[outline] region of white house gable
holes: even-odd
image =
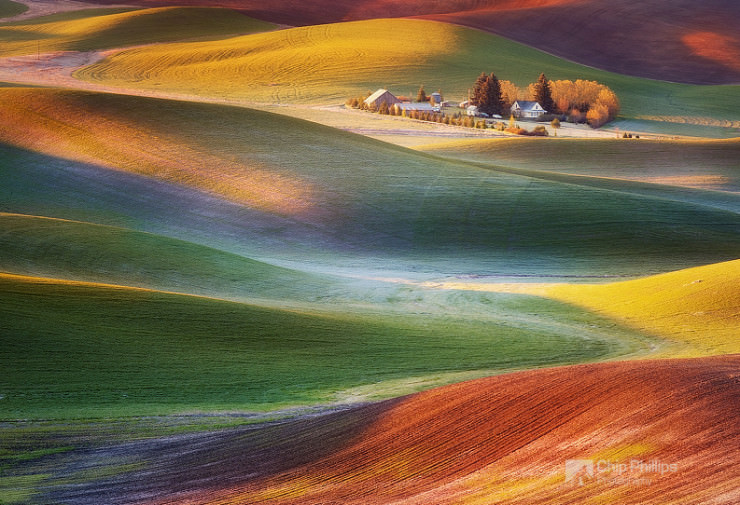
[[[532,101],[520,101],[518,100],[513,103],[511,107],[511,114],[519,118],[537,118],[547,112],[538,102]]]

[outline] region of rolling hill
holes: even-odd
[[[643,275],[736,258],[740,245],[737,231],[740,221],[736,210],[707,207],[702,200],[688,202],[652,189],[644,193],[597,178],[551,180],[533,175],[445,160],[303,121],[241,108],[51,89],[1,88],[0,116],[8,126],[0,132],[0,140],[25,149],[39,151],[52,158],[39,163],[24,161],[22,172],[16,164],[36,155],[11,149],[4,168],[9,175],[3,188],[4,211],[131,227],[206,244],[259,259],[266,257],[332,269],[353,266],[355,275],[370,276],[380,271],[451,273],[464,270],[491,274],[544,275]],[[123,195],[112,185],[114,181],[132,185],[138,192]],[[44,163],[57,166],[72,163],[75,168],[50,170]]]
[[[740,81],[740,39],[731,28],[740,14],[731,2],[567,0],[356,0],[322,1],[184,0],[188,4],[225,5],[268,20],[313,25],[288,29],[221,8],[160,7],[170,0],[133,0],[156,8],[121,7],[70,12],[0,25],[0,56],[113,49],[104,60],[75,72],[78,78],[121,89],[121,94],[0,84],[0,505],[328,504],[397,505],[583,504],[733,505],[739,502],[740,400],[740,185],[738,141],[636,141],[549,138],[464,142],[410,150],[289,116],[290,111],[340,101],[383,86],[412,95],[420,84],[459,99],[483,69],[524,86],[544,70],[550,78],[592,78],[612,86],[623,102],[621,125],[661,119],[735,135],[740,115],[740,86],[672,84],[625,74],[716,84]],[[569,59],[616,70],[620,75],[580,65],[490,33],[494,31]],[[595,461],[596,467],[569,480],[566,460]],[[283,110],[283,115],[247,108],[251,102]],[[0,0],[0,18],[18,7]]]
[[[740,84],[740,40],[735,29],[740,21],[740,11],[734,3],[721,0],[706,1],[698,4],[689,0],[670,1],[652,0],[637,2],[626,0],[457,0],[448,1],[420,0],[373,0],[294,3],[288,0],[273,1],[268,4],[254,0],[218,0],[207,5],[219,5],[242,10],[255,17],[289,25],[312,25],[366,19],[412,16],[421,16],[450,23],[463,25],[498,34],[572,61],[618,73],[669,81],[702,84]],[[203,0],[136,0],[139,5],[185,4],[192,5],[206,5]],[[111,3],[115,0],[96,0],[96,3]],[[651,29],[645,29],[647,19]]]
[[[740,353],[740,260],[729,262],[692,268],[637,280],[603,285],[580,286],[568,285],[554,287],[547,290],[547,296],[585,307],[611,317],[622,323],[689,346],[684,355],[707,355]]]
[[[19,15],[27,11],[28,7],[21,3],[10,0],[0,0],[0,18],[4,18]]]
[[[688,188],[703,189],[736,193],[740,192],[740,173],[737,169],[737,160],[740,155],[740,140],[655,141],[643,139],[634,142],[621,139],[538,139],[515,138],[463,141],[419,147],[423,152],[452,158],[517,168],[644,182]]]
[[[699,359],[620,362],[522,372],[461,383],[346,411],[258,427],[223,431],[195,437],[108,446],[105,451],[86,450],[80,456],[97,469],[146,457],[147,469],[133,469],[71,487],[48,485],[43,498],[81,504],[104,494],[111,504],[130,503],[133,496],[148,504],[180,503],[215,504],[260,503],[293,505],[323,503],[366,504],[483,504],[487,503],[518,504],[592,503],[596,500],[635,504],[658,502],[662,504],[735,504],[740,476],[735,465],[739,437],[736,407],[740,399],[737,381],[738,356]],[[594,479],[566,481],[566,459],[593,460]]]
[[[161,8],[137,10],[127,9],[89,9],[0,24],[0,56],[9,56],[33,54],[57,51],[87,51],[178,40],[207,39],[270,30],[276,27],[272,24],[252,19],[228,9],[166,7]]]
[[[209,42],[166,44],[120,52],[75,72],[77,78],[97,83],[136,89],[175,92],[196,96],[237,99],[268,103],[340,103],[383,86],[399,94],[415,94],[421,83],[434,90],[441,88],[447,98],[462,100],[481,71],[495,71],[499,78],[510,80],[524,87],[544,71],[550,79],[590,79],[605,83],[618,94],[624,118],[647,119],[659,117],[696,124],[737,125],[739,86],[693,86],[654,81],[610,73],[575,64],[494,35],[444,23],[416,20],[373,20],[297,28]]]
[[[28,276],[94,282],[159,290],[226,299],[247,300],[263,299],[280,300],[284,302],[330,297],[340,291],[340,281],[278,267],[192,243],[128,229],[45,217],[0,213],[0,271]]]
[[[633,332],[616,329],[563,304],[513,295],[479,298],[488,308],[488,314],[467,314],[474,302],[460,303],[461,312],[413,297],[407,302],[400,298],[374,304],[370,311],[292,304],[286,299],[264,306],[118,286],[0,274],[3,347],[0,352],[5,372],[0,380],[4,419],[54,419],[61,420],[171,414],[204,411],[217,412],[269,410],[287,406],[322,404],[393,396],[465,377],[486,375],[501,370],[580,362],[645,350],[643,339]],[[366,393],[352,392],[363,385]]]
[[[706,265],[628,281],[599,284],[579,284],[488,282],[484,279],[458,280],[434,283],[428,282],[422,285],[444,290],[464,290],[493,293],[519,293],[551,298],[584,308],[659,339],[663,342],[663,350],[654,349],[652,355],[668,357],[695,357],[737,353],[740,315],[740,294],[737,287],[740,274],[740,259],[716,264]]]

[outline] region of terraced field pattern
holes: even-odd
[[[653,52],[595,53],[581,42],[598,28],[611,42],[636,33],[636,18],[666,12],[667,1],[651,0],[637,6],[597,0],[254,2],[247,0],[118,3],[0,2],[0,93],[0,505],[329,504],[740,504],[740,219],[740,78],[736,66],[737,34],[726,28],[738,10],[730,4],[684,2],[632,41],[655,44]],[[463,100],[481,70],[525,86],[543,72],[553,79],[592,79],[611,86],[623,106],[615,123],[580,136],[539,138],[471,134],[467,128],[426,124],[343,109],[345,99],[382,87],[411,95],[423,84]],[[568,39],[563,19],[593,19]],[[650,138],[622,139],[616,127],[648,132]],[[362,134],[363,128],[383,131],[389,143]]]

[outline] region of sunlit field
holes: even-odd
[[[735,121],[738,116],[737,99],[739,86],[695,86],[654,81],[605,72],[573,63],[487,33],[437,22],[414,20],[374,20],[296,28],[217,41],[176,44],[129,50],[109,57],[76,73],[79,79],[139,89],[173,91],[197,96],[236,98],[265,103],[343,103],[348,97],[361,95],[382,87],[413,97],[421,83],[431,92],[439,89],[448,96],[464,99],[471,84],[482,70],[525,87],[543,71],[552,79],[590,79],[605,83],[617,93],[622,103],[622,115],[627,118],[650,116],[680,116],[701,124],[699,117]]]
[[[124,9],[93,9],[53,15],[8,23],[0,25],[0,56],[6,56],[43,53],[54,51],[87,51],[187,39],[218,38],[229,35],[263,31],[273,29],[274,25],[243,16],[231,10],[210,8],[159,8],[142,10]]]
[[[310,23],[330,8],[316,1],[294,6],[307,26],[287,27],[283,4],[225,3],[236,10],[198,6],[86,8],[59,2],[24,4],[0,2],[0,107],[0,505],[453,504],[587,504],[734,505],[740,501],[738,354],[740,350],[740,85],[688,85],[640,78],[579,65],[558,47],[560,58],[493,34],[443,22],[496,15],[515,17],[525,10],[540,24],[593,1],[436,3],[336,2],[328,24]],[[413,98],[421,85],[454,101],[463,100],[482,70],[525,87],[544,71],[550,79],[592,79],[610,86],[623,106],[617,120],[599,129],[545,123],[549,137],[529,137],[346,109],[344,102],[382,87]],[[697,57],[733,63],[732,37],[691,38]],[[433,16],[438,20],[378,19],[378,14]],[[631,29],[628,15],[603,30]]]

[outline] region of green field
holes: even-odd
[[[338,288],[339,281],[274,266],[203,246],[154,234],[80,222],[11,214],[0,214],[0,271],[39,277],[85,281],[154,289],[230,299],[266,299],[283,300],[300,299],[307,300],[329,295]]]
[[[587,278],[645,274],[735,257],[740,248],[738,211],[710,204],[713,192],[697,193],[691,202],[657,185],[537,171],[432,156],[284,116],[235,107],[60,90],[6,88],[3,108],[27,119],[2,132],[17,145],[0,148],[2,228],[0,243],[3,270],[12,273],[143,287],[208,296],[212,298],[9,276],[2,280],[3,360],[14,368],[2,385],[7,418],[81,418],[203,411],[246,411],[389,396],[496,371],[645,353],[648,339],[583,311],[540,298],[520,295],[438,290],[372,278],[430,279],[452,275],[521,276],[539,279],[574,275]],[[303,181],[318,211],[295,215],[233,201],[203,189],[203,181],[157,176],[174,161],[204,179],[221,175],[198,164],[227,155],[234,171],[257,166],[278,178]],[[634,162],[650,163],[651,151],[634,151]],[[133,125],[146,134],[121,145]],[[149,155],[156,142],[168,147],[160,159]],[[34,116],[54,119],[32,123]],[[715,153],[717,168],[725,158]]]
[[[258,258],[268,257],[329,270],[344,266],[356,268],[358,275],[371,275],[373,271],[452,273],[462,271],[497,274],[559,275],[643,275],[736,258],[740,245],[740,218],[735,209],[707,207],[713,194],[689,200],[658,187],[593,178],[561,178],[443,159],[299,120],[243,108],[80,92],[7,88],[0,95],[14,98],[0,106],[25,117],[53,117],[55,121],[18,123],[0,133],[10,141],[63,158],[30,161],[38,155],[13,149],[5,151],[6,184],[0,190],[8,212],[65,218],[163,233]],[[280,197],[272,207],[250,197],[227,201],[232,189],[252,186],[255,167]],[[79,181],[72,187],[46,164],[67,166],[75,158],[87,168],[74,170]],[[109,184],[111,178],[124,179],[137,188],[136,194],[123,195]],[[228,179],[211,166],[224,166],[236,175]],[[294,188],[306,204],[294,212]],[[132,136],[132,124],[147,135]],[[188,208],[193,205],[209,206],[199,213]],[[190,200],[187,207],[180,192],[186,191]],[[119,138],[132,139],[121,145]],[[147,176],[123,175],[132,172]]]
[[[27,11],[28,7],[21,3],[10,0],[0,0],[0,18],[4,18],[19,15]]]
[[[376,425],[366,418],[359,424],[335,425],[369,410],[334,412],[388,397],[402,407],[409,393],[508,371],[596,361],[703,355],[735,352],[739,265],[740,250],[740,141],[516,138],[439,142],[471,131],[428,124],[405,131],[410,120],[383,117],[383,133],[436,142],[412,150],[294,117],[333,117],[329,123],[372,132],[379,116],[310,105],[336,104],[381,87],[412,97],[421,84],[451,100],[464,99],[476,77],[485,70],[524,87],[544,71],[550,79],[594,79],[613,87],[622,102],[621,130],[645,124],[659,132],[734,136],[740,125],[740,86],[690,86],[617,75],[581,66],[484,32],[436,22],[406,19],[378,20],[284,29],[220,8],[84,9],[0,25],[0,56],[113,49],[105,59],[73,74],[83,81],[166,97],[191,95],[182,100],[0,83],[0,505],[116,501],[112,494],[178,501],[169,479],[177,477],[185,486],[238,485],[261,474],[249,466],[284,443],[279,434],[292,434],[297,452],[279,465],[315,461]],[[227,476],[211,467],[217,481],[183,479],[187,459],[208,452],[208,461],[234,467]],[[561,396],[570,417],[596,416],[577,389]],[[389,467],[369,475],[405,471],[417,454],[396,453]],[[478,398],[483,402],[502,399],[524,420],[516,395],[494,391]],[[118,476],[146,471],[149,487],[119,487]],[[517,426],[533,434],[542,428],[542,415]],[[62,71],[14,57],[7,65]],[[0,17],[13,15],[19,4],[0,0]],[[621,383],[604,385],[604,391],[620,395]],[[458,433],[477,431],[466,417]],[[714,264],[645,279],[633,278]],[[458,435],[443,441],[457,451]],[[299,446],[314,437],[323,447]]]
[[[138,10],[128,9],[91,9],[57,14],[20,21],[0,24],[0,56],[8,56],[57,51],[86,51],[178,40],[211,39],[237,34],[243,34],[274,29],[275,25],[249,18],[229,9],[176,7]]]
[[[3,394],[3,420],[38,418],[83,418],[144,415],[200,411],[263,410],[282,406],[336,401],[347,388],[390,380],[437,377],[442,383],[447,372],[479,371],[481,375],[498,370],[593,360],[640,349],[639,340],[627,331],[614,331],[609,325],[568,306],[535,298],[507,295],[485,295],[480,302],[495,305],[499,316],[476,319],[450,315],[337,314],[278,309],[148,291],[40,281],[24,277],[0,276],[3,347],[0,354],[6,372],[0,381]],[[590,331],[581,333],[581,326],[596,325]],[[547,317],[531,317],[532,312],[543,312]]]
[[[562,138],[554,139],[511,138],[504,139],[461,141],[431,146],[420,146],[421,151],[451,158],[502,166],[607,178],[640,181],[658,184],[707,189],[736,193],[740,190],[740,172],[737,167],[740,154],[740,140],[718,141],[714,140],[678,141],[635,139],[584,139]],[[727,194],[725,198],[734,199],[733,195]]]
[[[420,20],[374,20],[368,21],[304,27],[213,42],[174,44],[123,51],[74,74],[81,79],[141,89],[163,89],[201,96],[239,98],[268,103],[334,103],[384,86],[396,93],[414,96],[421,83],[430,91],[440,88],[448,99],[462,100],[480,72],[494,71],[499,78],[510,80],[524,87],[544,71],[550,79],[587,79],[600,81],[614,89],[622,103],[622,116],[626,118],[647,118],[657,116],[679,117],[703,124],[707,121],[736,121],[740,115],[739,86],[694,86],[655,81],[610,73],[572,63],[500,37],[467,28]]]

